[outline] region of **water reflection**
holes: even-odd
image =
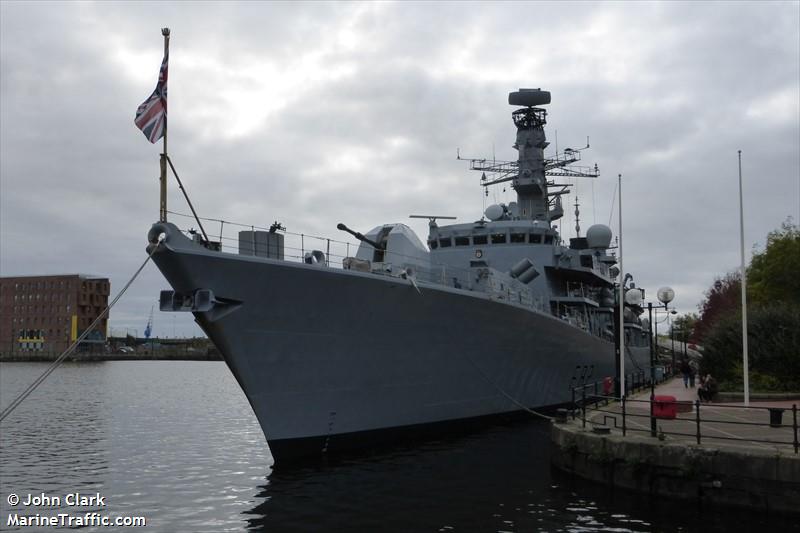
[[[596,502],[566,491],[560,486],[561,480],[550,469],[548,447],[549,428],[546,423],[536,421],[497,426],[466,438],[445,440],[359,459],[352,459],[324,467],[273,471],[257,497],[264,500],[250,511],[249,528],[255,530],[306,531],[313,525],[321,530],[389,531],[534,531],[543,529],[649,531],[650,523],[624,513],[603,511]]]
[[[345,459],[314,467],[272,470],[272,457],[246,399],[224,365],[217,362],[157,362],[69,363],[58,369],[2,426],[0,433],[0,492],[64,494],[76,491],[102,493],[107,499],[106,515],[142,515],[148,518],[148,532],[295,531],[701,531],[798,530],[798,524],[788,520],[729,510],[700,509],[695,506],[638,497],[575,480],[549,469],[548,425],[537,420],[500,425],[464,437],[446,439]],[[47,367],[42,364],[0,364],[0,405],[5,405]],[[0,498],[1,529],[9,512],[5,497]]]
[[[101,363],[84,363],[66,365],[48,378],[50,389],[38,389],[3,422],[0,444],[0,477],[3,495],[13,491],[21,495],[32,494],[64,495],[73,492],[93,493],[105,485],[109,467],[108,422],[109,404],[106,385],[107,376]],[[47,367],[40,364],[15,363],[13,380],[6,373],[6,364],[0,374],[0,405],[6,406]],[[0,516],[4,521],[10,508],[4,496],[0,501]],[[96,506],[69,508],[81,512],[98,510]],[[63,503],[48,510],[54,514],[67,508]]]

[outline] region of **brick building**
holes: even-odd
[[[60,352],[67,348],[100,314],[107,307],[110,290],[109,279],[79,274],[63,275],[6,277],[0,278],[0,353],[16,353],[26,351]],[[106,339],[107,317],[105,317],[81,345],[82,349],[104,344]]]

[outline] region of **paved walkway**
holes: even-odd
[[[751,400],[749,408],[743,407],[742,403],[700,403],[700,438],[702,446],[734,448],[747,452],[794,453],[795,431],[793,425],[792,405],[797,404],[800,410],[800,400],[763,402]],[[679,403],[677,416],[673,419],[657,419],[658,432],[663,432],[667,441],[697,444],[697,414],[694,403],[697,399],[696,388],[685,388],[681,378],[674,378],[656,387],[655,395],[674,396]],[[650,438],[651,423],[649,409],[650,389],[645,389],[631,395],[626,403],[625,422],[628,434]],[[611,426],[614,433],[621,433],[621,404],[614,403],[587,411],[587,424]],[[775,407],[786,409],[782,414],[782,427],[770,427],[770,409]],[[797,415],[800,424],[800,411]]]
[[[678,401],[689,401],[693,402],[698,399],[697,392],[697,381],[695,388],[688,387],[684,387],[682,377],[676,377],[661,384],[656,387],[656,395],[664,395],[675,396]],[[794,400],[769,401],[755,400],[751,399],[750,406],[771,407],[779,407],[791,409],[793,404],[797,404],[800,409],[800,399]],[[649,389],[634,394],[632,398],[648,400],[650,394]],[[725,402],[724,405],[729,406],[743,406],[743,402]],[[721,405],[721,402],[705,403],[702,405]]]

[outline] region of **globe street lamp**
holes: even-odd
[[[651,390],[650,403],[651,436],[656,437],[657,430],[656,421],[654,414],[655,382],[654,338],[653,337],[653,331],[648,332],[650,340],[650,386]],[[657,292],[657,298],[663,304],[660,306],[656,306],[656,308],[663,307],[666,311],[668,308],[668,304],[674,299],[675,293],[670,287],[660,287]],[[653,306],[652,302],[648,302],[649,323],[654,325],[653,316]]]

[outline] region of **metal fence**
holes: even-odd
[[[572,415],[573,420],[580,416],[583,428],[587,426],[587,413],[591,413],[588,423],[606,430],[619,429],[624,437],[630,432],[641,432],[662,440],[667,436],[689,437],[699,445],[706,440],[716,440],[792,446],[795,454],[800,453],[800,441],[798,437],[798,409],[796,403],[789,407],[728,405],[716,403],[704,404],[700,401],[663,400],[658,397],[640,400],[630,399],[625,395],[618,397],[611,394],[598,394],[602,389],[602,381],[573,388]],[[736,435],[720,428],[764,428],[751,435]],[[641,419],[649,420],[649,427],[635,423]],[[767,428],[790,430],[771,434]],[[787,411],[791,419],[784,424],[783,416]],[[727,410],[731,415],[727,418],[721,418]]]

